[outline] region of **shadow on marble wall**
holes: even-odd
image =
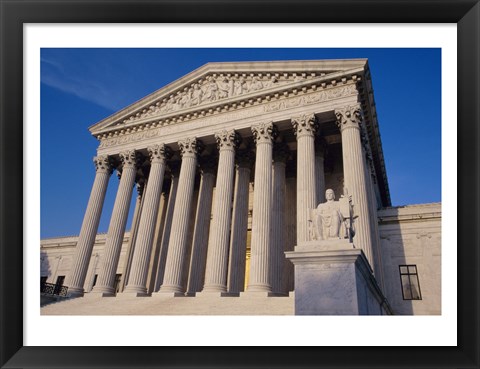
[[[51,269],[48,257],[46,252],[42,251],[41,250],[40,261],[40,278],[45,277],[50,277],[51,273]]]
[[[380,232],[382,264],[383,266],[385,286],[385,295],[390,304],[395,315],[414,315],[412,300],[403,300],[402,287],[399,265],[407,265],[405,250],[405,243],[406,239],[402,232],[399,224],[393,223],[388,223],[388,231]],[[398,210],[395,208],[395,216],[398,216]]]

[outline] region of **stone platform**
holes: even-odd
[[[234,297],[221,297],[217,296],[205,297],[188,297],[152,296],[140,297],[119,295],[118,297],[95,297],[86,295],[86,296],[48,305],[41,309],[41,315],[198,315],[294,315],[294,295],[287,297],[246,296]]]

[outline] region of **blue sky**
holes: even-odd
[[[79,234],[95,173],[92,157],[96,155],[98,141],[89,134],[88,127],[208,62],[321,59],[368,58],[371,71],[379,123],[392,202],[394,206],[441,201],[441,49],[247,49],[92,49],[72,48],[68,49],[41,49],[41,60],[41,232],[41,238]],[[118,185],[117,177],[113,175],[110,181],[98,232],[106,232]],[[133,204],[127,226],[129,229],[133,210]]]

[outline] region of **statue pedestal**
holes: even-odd
[[[310,241],[295,247],[294,251],[285,253],[287,258],[291,260],[295,268],[295,315],[390,315],[392,312],[373,274],[370,266],[362,250],[353,248],[353,244],[346,240],[336,240]]]

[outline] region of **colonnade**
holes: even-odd
[[[203,142],[195,137],[188,137],[178,142],[181,158],[179,173],[172,179],[168,202],[163,213],[161,236],[157,260],[154,290],[157,294],[193,295],[197,293],[238,294],[244,288],[249,186],[252,166],[254,160],[254,182],[250,272],[247,292],[277,293],[284,292],[285,242],[286,185],[285,166],[290,153],[287,145],[278,138],[279,133],[275,122],[265,122],[251,126],[255,147],[255,157],[249,157],[251,151],[238,148],[243,138],[234,130],[222,130],[213,134],[217,143],[218,159],[216,167],[202,162]],[[336,121],[341,133],[343,158],[344,184],[353,200],[357,219],[354,246],[363,249],[372,267],[374,263],[372,250],[376,228],[372,223],[373,190],[366,190],[367,186],[371,186],[361,138],[362,119],[360,107],[349,106],[334,110]],[[165,172],[172,154],[171,149],[163,142],[148,148],[150,171],[143,195],[138,207],[136,236],[132,241],[133,252],[123,293],[147,294],[151,257],[157,226]],[[297,139],[296,166],[296,245],[309,240],[308,210],[317,206],[325,189],[324,168],[324,144],[316,149],[315,144],[319,126],[315,115],[311,113],[291,118],[291,126]],[[136,150],[119,153],[121,176],[108,231],[106,244],[96,284],[91,294],[114,295],[115,279],[140,155]],[[111,156],[95,157],[96,174],[70,272],[65,283],[73,295],[82,293],[109,179],[114,167]],[[197,206],[193,208],[194,183],[199,163],[201,167]],[[194,223],[190,250],[188,235],[192,216]],[[184,262],[189,255],[190,262]]]

